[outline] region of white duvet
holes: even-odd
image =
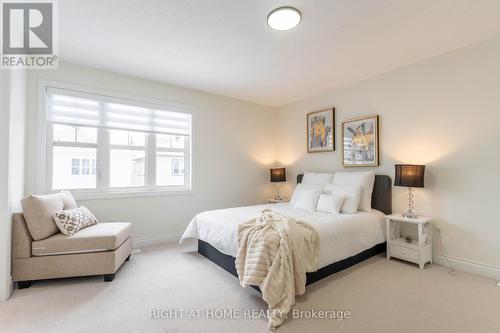
[[[338,261],[352,256],[372,247],[377,244],[385,242],[384,214],[375,210],[371,212],[359,212],[355,214],[343,214],[335,215],[318,212],[310,212],[305,210],[293,208],[287,203],[232,208],[202,212],[195,216],[186,229],[181,239],[193,238],[202,240],[210,244],[225,254],[235,257],[238,251],[237,236],[237,226],[257,217],[265,209],[270,209],[285,215],[310,224],[318,232],[320,240],[320,251],[318,269]]]

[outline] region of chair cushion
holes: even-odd
[[[32,253],[34,256],[55,255],[75,253],[82,253],[108,251],[116,249],[130,237],[131,233],[131,224],[118,222],[116,223],[100,223],[81,230],[73,235],[69,236],[59,233],[45,239],[32,242]]]
[[[71,193],[69,192],[62,192],[48,195],[32,195],[21,200],[24,216],[27,226],[32,238],[35,240],[41,240],[57,233],[59,230],[54,220],[52,215],[58,211],[65,209],[65,210],[77,208],[77,205]]]

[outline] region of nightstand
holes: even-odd
[[[393,257],[419,264],[420,269],[423,269],[425,264],[429,261],[432,265],[432,243],[431,218],[421,216],[414,218],[407,218],[402,216],[402,214],[394,214],[386,216],[387,253],[387,260]],[[409,224],[417,227],[417,235],[418,239],[408,243],[401,234],[401,228],[402,224]]]
[[[268,199],[267,202],[269,204],[278,203],[282,203],[289,202],[289,200],[287,199],[282,198],[280,199]]]

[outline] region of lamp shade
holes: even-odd
[[[285,182],[286,180],[286,169],[284,168],[272,168],[274,169],[270,169],[270,181],[273,182]]]
[[[424,187],[424,181],[425,165],[416,165],[400,164],[396,164],[395,167],[395,179],[394,186],[415,187]]]

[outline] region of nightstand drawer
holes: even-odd
[[[389,247],[390,255],[391,257],[395,257],[406,260],[416,262],[418,262],[419,257],[418,254],[418,250],[399,246],[395,245],[390,245]]]

